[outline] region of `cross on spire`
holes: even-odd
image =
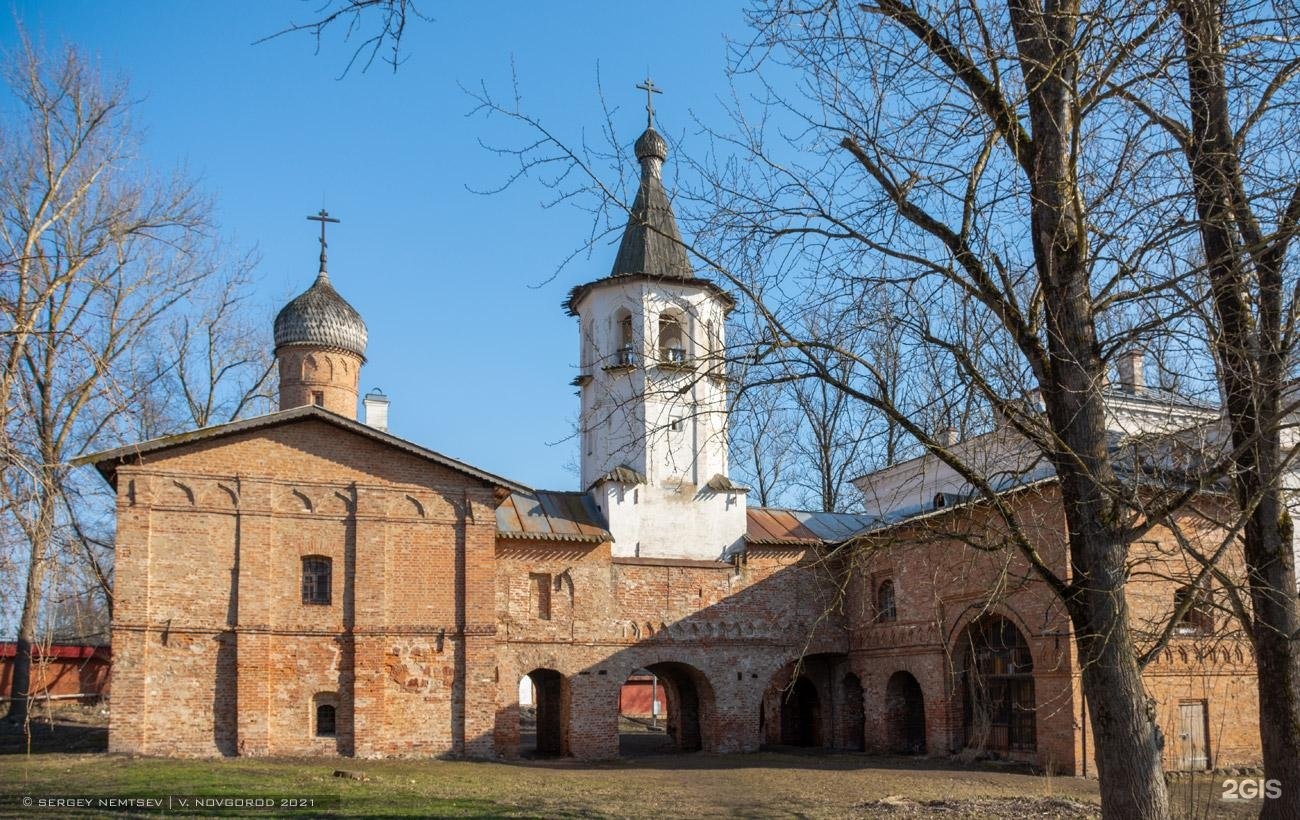
[[[308,215],[306,219],[320,222],[321,228],[320,243],[321,247],[320,258],[320,274],[327,274],[327,257],[326,250],[327,246],[326,237],[326,223],[339,223],[340,219],[330,217],[323,207],[316,215]]]
[[[653,125],[654,110],[653,105],[653,94],[663,94],[662,90],[654,84],[652,79],[648,76],[643,83],[636,85],[635,88],[646,91],[647,101],[646,109],[647,111],[647,127],[652,129]]]

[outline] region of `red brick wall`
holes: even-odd
[[[532,670],[552,670],[563,677],[559,724],[551,728],[566,752],[585,759],[617,755],[620,691],[630,675],[644,668],[659,676],[674,703],[667,716],[678,736],[712,751],[750,751],[782,739],[790,682],[805,676],[816,697],[816,733],[829,747],[885,750],[891,743],[889,680],[898,671],[912,674],[924,695],[925,744],[932,755],[956,751],[963,742],[962,703],[954,651],[964,627],[985,610],[1012,620],[1026,638],[1033,659],[1037,720],[1036,750],[1026,756],[1045,768],[1080,773],[1092,767],[1069,621],[1015,550],[974,551],[953,537],[953,524],[997,546],[998,524],[979,510],[957,512],[939,529],[901,528],[847,558],[830,561],[802,547],[753,547],[742,563],[611,558],[609,544],[497,539],[493,489],[478,480],[317,421],[307,420],[176,449],[120,471],[111,750],[152,754],[516,755],[520,747],[518,681]],[[1258,759],[1252,680],[1245,646],[1225,633],[1211,640],[1177,638],[1146,676],[1168,739],[1175,737],[1179,702],[1206,700],[1215,765],[1238,765]],[[1186,567],[1170,557],[1170,535],[1156,531],[1139,549],[1129,600],[1139,629],[1162,616]],[[1020,496],[1025,527],[1048,563],[1065,571],[1063,531],[1055,500],[1050,492]],[[332,559],[332,600],[324,607],[301,603],[301,561],[308,554]],[[873,594],[885,577],[894,581],[896,620],[876,621]],[[312,734],[316,703],[337,702],[337,735],[325,739]],[[533,577],[549,578],[549,618],[538,617]]]
[[[122,648],[112,676],[121,699],[113,710],[110,745],[115,751],[186,755],[345,753],[363,755],[489,754],[495,717],[493,681],[495,516],[492,489],[473,479],[313,420],[169,451],[166,457],[119,472],[119,553],[114,645]],[[302,556],[319,554],[332,559],[332,600],[325,606],[303,604],[301,596]],[[312,733],[315,703],[323,696],[338,697],[338,736],[320,739]]]
[[[1082,701],[1071,623],[1050,591],[1014,548],[977,551],[954,536],[960,534],[997,546],[1003,527],[984,511],[960,511],[886,534],[855,562],[851,613],[855,669],[860,671],[865,692],[868,748],[885,750],[889,736],[886,686],[893,673],[903,670],[915,676],[925,696],[926,734],[930,753],[955,751],[963,745],[963,703],[960,689],[958,638],[971,619],[984,611],[1006,617],[1016,624],[1029,644],[1034,663],[1037,751],[1024,756],[1048,770],[1095,775],[1090,736]],[[1246,765],[1259,762],[1258,732],[1255,720],[1255,688],[1248,647],[1229,624],[1221,621],[1216,636],[1174,638],[1143,676],[1165,736],[1167,765],[1175,764],[1178,703],[1200,698],[1207,702],[1213,766]],[[1196,572],[1167,530],[1155,528],[1131,549],[1132,570],[1126,594],[1136,634],[1149,645],[1156,625],[1169,617],[1175,590]],[[1050,566],[1067,579],[1063,526],[1054,487],[1016,497],[1016,514]],[[897,621],[885,623],[874,620],[873,595],[883,578],[894,579]],[[1190,511],[1178,521],[1183,533],[1209,547],[1219,535],[1204,525],[1204,518]],[[1240,573],[1240,553],[1236,550],[1221,565],[1229,574]],[[1212,646],[1217,648],[1214,661],[1194,662]]]

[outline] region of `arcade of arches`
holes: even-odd
[[[950,676],[932,675],[933,666],[914,669],[892,668],[888,659],[865,665],[847,653],[821,652],[786,661],[767,674],[736,668],[744,664],[710,664],[697,653],[688,660],[664,659],[638,665],[620,679],[606,668],[585,668],[567,675],[550,668],[535,668],[522,677],[518,753],[523,756],[637,756],[648,754],[754,750],[765,747],[797,747],[841,751],[866,751],[908,755],[947,754],[974,747],[991,756],[1036,761],[1037,735],[1034,665],[1030,647],[1018,627],[1006,617],[988,614],[965,625],[948,654],[959,662]],[[602,682],[606,698],[580,692],[594,681]],[[582,734],[581,748],[575,748],[570,738]],[[753,717],[739,713],[749,702]]]

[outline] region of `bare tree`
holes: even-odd
[[[1228,3],[1217,0],[1186,0],[1174,4],[1181,36],[1168,38],[1167,60],[1181,64],[1183,71],[1153,83],[1155,92],[1144,99],[1132,87],[1115,90],[1164,131],[1185,161],[1209,295],[1208,328],[1218,360],[1232,451],[1232,495],[1246,520],[1243,535],[1250,606],[1246,621],[1256,655],[1262,748],[1267,777],[1280,781],[1280,798],[1266,801],[1261,817],[1300,816],[1300,621],[1293,547],[1294,525],[1283,496],[1283,478],[1290,460],[1281,443],[1288,410],[1284,400],[1295,361],[1297,279],[1291,253],[1300,223],[1300,155],[1294,144],[1300,98],[1300,48],[1294,12],[1263,3]]]
[[[739,395],[731,414],[731,452],[736,461],[734,467],[752,487],[755,494],[752,500],[765,507],[776,506],[785,499],[794,465],[792,464],[794,440],[798,433],[798,419],[788,407],[788,396],[779,384],[751,385]]]
[[[361,60],[363,72],[369,69],[379,55],[383,53],[382,61],[396,71],[404,60],[401,53],[402,40],[410,20],[429,20],[417,8],[414,0],[310,0],[313,4],[320,2],[313,11],[311,18],[303,22],[291,22],[285,28],[258,40],[256,44],[293,33],[307,33],[315,39],[316,54],[320,53],[323,35],[331,31],[342,29],[344,42],[352,43],[354,37],[360,38],[340,76],[344,76]]]
[[[852,490],[849,480],[860,473],[867,442],[866,426],[861,404],[821,379],[797,379],[791,386],[792,400],[802,420],[793,448],[802,466],[793,479],[803,495],[801,505],[828,512],[844,512],[850,505],[848,497]]]
[[[7,327],[3,384],[5,453],[3,487],[5,511],[24,538],[27,574],[18,629],[10,718],[27,715],[31,657],[52,566],[68,558],[61,549],[68,522],[62,515],[71,458],[108,442],[129,423],[126,414],[156,386],[161,375],[145,348],[170,311],[209,276],[208,268],[190,266],[203,242],[208,209],[185,179],[152,179],[135,163],[125,87],[104,85],[73,48],[48,63],[27,43],[9,64],[8,81],[20,113],[0,132],[3,265],[0,302]]]
[[[216,258],[209,262],[212,271],[204,288],[195,293],[170,321],[164,344],[158,349],[159,369],[165,373],[161,418],[155,419],[156,431],[142,431],[149,437],[182,429],[199,428],[273,410],[275,391],[273,345],[266,331],[268,323],[250,308],[249,300],[256,257],[249,254],[226,265]]]

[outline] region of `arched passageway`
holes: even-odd
[[[807,747],[817,747],[822,745],[821,717],[821,701],[815,685],[806,675],[800,675],[789,689],[782,694],[781,709],[781,741],[783,745]]]
[[[681,662],[662,662],[648,665],[632,674],[620,689],[619,699],[620,717],[619,748],[622,756],[697,751],[710,747],[714,709],[712,688],[704,674],[694,667]],[[644,705],[638,703],[643,698],[629,694],[627,684],[647,675],[651,680],[651,689]],[[632,709],[625,708],[625,702],[638,702]],[[648,714],[631,714],[638,709]],[[658,702],[657,714],[653,707]]]
[[[618,704],[619,712],[619,756],[636,756],[649,754],[670,753],[676,749],[673,738],[667,731],[669,703],[667,688],[655,673],[643,668],[633,672],[620,687]]]
[[[520,684],[520,755],[526,757],[555,757],[569,754],[567,729],[569,721],[569,689],[567,680],[560,672],[550,669],[538,668],[525,675]]]
[[[926,730],[924,698],[920,685],[912,675],[905,671],[898,671],[891,676],[886,685],[886,708],[887,734],[890,751],[901,754],[924,754],[926,750]]]
[[[858,676],[848,672],[843,678],[841,684],[843,706],[840,721],[842,736],[840,747],[851,751],[861,751],[865,749],[864,691]]]
[[[966,746],[1002,755],[1036,751],[1036,708],[1032,658],[1028,644],[1020,630],[1008,619],[995,615],[985,615],[972,622],[962,633],[957,646],[962,662],[963,727]]]
[[[764,695],[759,718],[760,735],[765,744],[862,751],[865,747],[864,689],[859,678],[852,670],[846,654],[826,652],[810,654],[786,664],[774,674]]]

